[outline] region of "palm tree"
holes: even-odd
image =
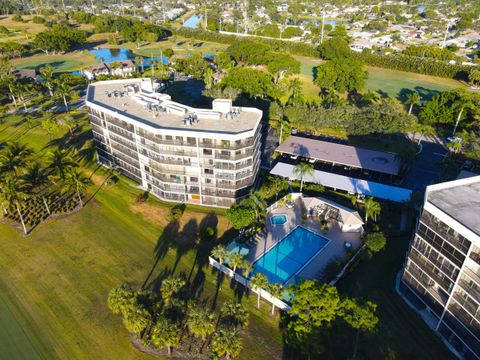
[[[480,84],[480,70],[474,69],[475,70],[471,70],[468,76],[468,78],[469,82],[473,85],[478,84]]]
[[[314,169],[313,165],[308,163],[302,162],[301,162],[293,168],[293,174],[300,178],[301,179],[301,183],[300,192],[302,192],[303,188],[304,177],[307,175],[313,176],[314,174]]]
[[[53,89],[54,85],[53,72],[53,68],[51,65],[47,64],[47,65],[41,68],[40,71],[40,75],[42,83],[48,90],[51,97],[53,97]]]
[[[84,205],[82,199],[82,194],[86,188],[88,182],[88,178],[79,170],[75,168],[70,168],[66,174],[66,182],[67,188],[75,191],[79,200],[80,206],[83,207]]]
[[[418,140],[418,144],[420,144],[424,137],[427,136],[432,136],[436,134],[436,133],[435,129],[431,126],[426,124],[421,124],[421,126],[419,129],[419,131],[421,135],[420,139]]]
[[[69,170],[76,166],[76,164],[70,156],[68,151],[58,148],[50,153],[49,158],[49,163],[48,167],[50,170],[51,175],[55,176],[61,180],[64,181]]]
[[[41,192],[49,182],[48,173],[46,169],[38,162],[34,162],[28,166],[23,177],[24,182],[28,193],[35,196],[39,196]],[[44,196],[41,196],[43,202],[48,214],[50,215],[50,210]]]
[[[265,201],[259,196],[258,192],[253,192],[255,191],[251,190],[250,191],[249,197],[243,200],[242,200],[241,204],[251,208],[255,211],[256,216],[257,220],[260,218],[261,214],[263,214],[267,207],[267,205]]]
[[[231,325],[236,327],[239,326],[244,327],[248,325],[248,318],[249,314],[245,307],[241,304],[233,300],[227,300],[223,305],[220,311],[222,319]]]
[[[202,308],[198,306],[194,306],[189,309],[188,316],[186,324],[189,330],[194,337],[199,338],[205,341],[208,336],[215,331],[215,313],[205,308]]]
[[[144,70],[143,65],[143,57],[141,56],[136,56],[135,58],[135,62],[137,66],[137,71],[141,71],[139,70],[141,69],[142,74]]]
[[[472,102],[469,96],[461,96],[460,98],[453,103],[454,108],[458,109],[458,113],[454,128],[452,134],[454,136],[456,132],[465,110],[473,108],[475,106]]]
[[[169,305],[171,301],[173,295],[177,293],[181,290],[181,288],[185,286],[186,283],[184,279],[177,277],[178,278],[170,277],[162,281],[161,288],[161,295],[165,305]]]
[[[242,275],[245,277],[246,281],[246,287],[248,287],[248,278],[253,269],[253,265],[250,261],[246,260],[243,260],[242,264],[240,266],[242,270]]]
[[[59,82],[57,88],[56,94],[63,99],[64,104],[67,112],[69,111],[68,103],[67,101],[67,97],[71,91],[70,86],[65,82]]]
[[[257,307],[259,310],[260,306],[260,303],[261,291],[268,286],[268,279],[266,275],[262,273],[256,273],[251,279],[251,283],[253,287],[257,289]]]
[[[10,98],[13,100],[15,106],[17,106],[16,96],[15,87],[18,81],[13,75],[9,74],[10,75],[6,75],[2,80],[2,83],[4,83],[8,89]]]
[[[415,92],[407,94],[406,104],[409,105],[409,109],[408,114],[411,114],[414,105],[418,105],[420,103],[421,97],[419,93],[418,92]]]
[[[229,265],[233,268],[233,272],[235,273],[237,268],[238,267],[242,266],[244,258],[240,253],[233,253],[228,256],[228,261]]]
[[[33,150],[26,145],[15,142],[8,142],[0,154],[0,169],[3,174],[13,173],[16,177],[20,169],[26,166],[28,162],[30,157],[33,153]]]
[[[283,284],[277,283],[272,283],[268,284],[267,290],[270,294],[271,295],[276,298],[281,299],[283,295],[285,290],[282,285]],[[271,314],[274,315],[275,311],[275,304],[272,300],[272,309]]]
[[[228,252],[225,248],[225,247],[221,245],[217,245],[217,246],[213,248],[211,252],[211,256],[217,259],[219,259],[218,260],[220,264],[220,270],[222,270],[222,267],[225,260],[228,256]]]
[[[242,340],[237,330],[233,328],[222,328],[217,331],[214,336],[211,343],[210,347],[215,355],[219,357],[224,357],[228,360],[237,357],[240,353],[242,349]]]
[[[25,189],[24,185],[22,180],[16,177],[8,176],[0,183],[0,194],[2,201],[2,206],[6,202],[8,210],[15,209],[19,216],[23,229],[24,233],[27,234],[27,229],[24,221],[23,216],[20,210],[20,205],[21,201],[26,195],[24,191]]]
[[[300,79],[296,78],[292,79],[291,79],[288,84],[289,91],[292,93],[292,97],[295,98],[299,95],[301,94],[302,88],[302,83]]]
[[[377,215],[379,215],[381,211],[381,207],[379,203],[374,200],[373,197],[369,197],[364,200],[365,217],[365,223],[369,222],[368,221],[368,218],[373,217],[376,222],[376,220]]]
[[[172,348],[178,346],[181,338],[179,329],[180,330],[178,325],[173,323],[167,319],[162,317],[163,318],[157,319],[155,326],[153,328],[151,338],[153,342],[157,348],[161,348],[166,347],[169,357],[171,354]]]
[[[378,92],[373,90],[369,90],[368,92],[363,95],[362,100],[367,104],[377,104],[381,101],[382,97],[381,96]]]

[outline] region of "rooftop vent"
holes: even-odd
[[[191,126],[197,123],[198,123],[198,119],[196,115],[194,114],[189,114],[191,115],[187,115],[183,120],[184,125],[189,126]]]

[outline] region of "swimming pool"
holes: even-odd
[[[278,214],[280,215],[275,215],[271,216],[271,223],[275,225],[282,225],[286,223],[287,221],[287,216],[284,214]]]
[[[315,255],[328,244],[329,240],[315,233],[300,226],[299,225],[257,260],[254,264],[254,270],[252,274],[260,272],[266,275],[270,282],[285,283],[294,275]]]

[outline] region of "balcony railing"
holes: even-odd
[[[108,128],[108,130],[116,134],[124,137],[132,141],[134,141],[133,133],[130,132],[119,128],[115,126],[109,125]]]
[[[253,146],[255,142],[254,139],[252,139],[245,141],[240,142],[242,143],[230,142],[223,142],[217,143],[201,141],[198,145],[202,148],[221,149],[232,150],[236,150],[248,147]]]
[[[159,181],[167,183],[181,184],[185,184],[185,178],[183,177],[171,177],[158,172],[154,170],[152,170],[151,174],[153,178],[157,179]]]

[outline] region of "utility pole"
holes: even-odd
[[[248,32],[248,7],[249,5],[248,0],[245,0],[244,5],[244,9],[243,13],[245,26],[244,33],[247,34]]]
[[[207,30],[208,26],[208,22],[207,7],[207,2],[205,2],[205,30]]]
[[[443,48],[441,49],[445,48],[445,46],[448,34],[449,26],[449,21],[447,21],[447,25],[446,29],[445,34],[441,48]]]
[[[320,45],[321,44],[323,43],[324,31],[324,26],[325,14],[323,11],[322,18],[321,33]]]

